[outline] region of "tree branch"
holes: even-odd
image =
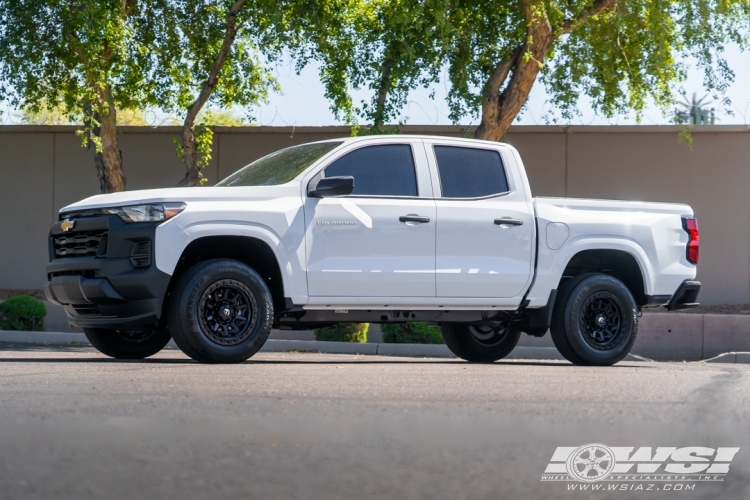
[[[122,7],[123,13],[125,18],[127,18],[135,7],[136,5],[136,0],[122,0]]]
[[[409,49],[409,44],[405,41],[390,45],[390,49],[386,51],[381,68],[375,112],[373,118],[373,129],[377,131],[385,124],[386,117],[385,110],[387,99],[392,87],[391,77],[394,64],[399,57]]]
[[[511,70],[516,64],[519,57],[522,53],[524,46],[523,44],[514,50],[510,58],[500,61],[493,70],[486,84],[483,94],[486,100],[489,100],[495,98],[499,95],[500,88],[507,78]]]
[[[81,47],[79,38],[72,33],[68,32],[69,33],[65,33],[65,37],[68,41],[72,43],[74,50],[80,61],[83,65],[87,65],[87,59]]]
[[[577,29],[581,25],[588,21],[592,17],[617,4],[617,0],[594,0],[593,4],[585,9],[575,17],[565,19],[562,24],[560,31],[555,35],[558,39],[562,34],[567,34]]]
[[[389,56],[386,56],[381,67],[380,81],[378,85],[378,91],[375,112],[373,118],[373,129],[378,131],[384,123],[384,118],[385,106],[391,85],[391,72],[393,63],[393,59]]]
[[[237,0],[227,12],[225,35],[208,76],[203,85],[201,91],[196,99],[188,109],[183,123],[182,140],[182,147],[187,170],[184,178],[179,182],[177,186],[192,186],[198,184],[202,178],[198,162],[198,147],[194,127],[197,116],[218,84],[220,74],[237,32],[237,15],[247,0]]]
[[[208,99],[218,83],[219,75],[223,66],[229,51],[236,35],[236,23],[238,12],[242,7],[246,0],[238,0],[229,10],[227,14],[227,24],[224,39],[211,69],[198,97],[190,107],[185,119],[185,123],[193,123],[199,112]]]
[[[537,75],[554,39],[552,29],[543,3],[539,0],[520,0],[527,26],[527,30],[524,43],[514,51],[514,57],[506,61],[501,61],[494,69],[485,88],[481,122],[475,133],[476,138],[495,141],[501,140],[527,99]],[[498,91],[508,77],[510,78],[503,91]]]

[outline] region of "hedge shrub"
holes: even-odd
[[[358,343],[367,343],[367,334],[369,327],[369,323],[340,323],[335,325],[314,330],[314,334],[317,341],[353,342]]]
[[[19,295],[10,298],[0,303],[0,330],[33,331],[44,331],[43,319],[47,312],[44,304],[42,301],[27,295]]]
[[[440,328],[435,326],[429,326],[423,322],[410,322],[406,323],[391,323],[381,325],[381,330],[383,334],[383,343],[407,343],[430,344],[444,344],[444,340]]]

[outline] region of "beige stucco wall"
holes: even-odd
[[[699,218],[702,239],[699,278],[703,282],[702,303],[750,303],[750,130],[743,126],[700,126],[692,132],[692,148],[678,141],[680,127],[514,127],[505,139],[521,151],[535,196],[564,196],[690,203]],[[0,288],[40,288],[45,280],[44,269],[47,259],[46,234],[60,207],[98,192],[98,183],[90,151],[81,148],[74,127],[0,126]],[[205,172],[211,184],[264,154],[290,145],[350,135],[347,127],[247,127],[216,129],[213,157]],[[178,128],[123,127],[119,133],[128,190],[174,186],[185,171],[174,153],[173,138],[178,137]],[[405,133],[463,136],[465,131],[459,127],[411,126],[402,128]]]

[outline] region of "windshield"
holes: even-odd
[[[250,164],[216,184],[216,186],[266,186],[283,184],[291,181],[320,158],[340,145],[343,142],[324,142],[295,146],[280,150],[264,157]]]

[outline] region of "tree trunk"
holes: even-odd
[[[541,0],[521,0],[527,27],[525,42],[518,47],[509,58],[498,63],[485,84],[481,123],[475,133],[475,138],[493,141],[500,141],[506,133],[527,100],[534,83],[542,67],[543,62],[552,48],[554,41],[563,35],[571,32],[597,14],[615,5],[617,0],[594,0],[593,4],[581,11],[577,16],[563,20],[558,29],[553,30],[546,13],[545,6]],[[510,79],[501,93],[500,89],[509,76]]]
[[[482,105],[482,120],[475,134],[476,138],[494,141],[500,141],[527,100],[531,89],[554,40],[552,28],[547,17],[544,5],[540,0],[521,0],[527,27],[526,40],[524,44],[515,50],[511,58],[498,64],[489,79],[485,88],[485,98]],[[501,84],[508,78],[510,73],[510,80],[503,91],[499,92]]]
[[[385,119],[385,108],[387,99],[391,85],[391,72],[393,60],[387,55],[381,67],[381,76],[378,87],[378,93],[373,121],[373,126],[371,132],[378,133],[382,133],[382,129]]]
[[[115,192],[124,191],[126,181],[122,169],[122,156],[117,144],[116,125],[116,112],[111,93],[111,89],[108,85],[105,90],[100,93],[100,99],[105,99],[109,103],[106,107],[100,103],[94,108],[89,101],[84,102],[84,115],[87,127],[91,127],[90,134],[100,140],[102,146],[101,150],[93,149],[94,162],[100,184],[100,192],[105,194]],[[89,139],[86,149],[92,149],[93,140]],[[106,117],[102,116],[106,113]]]
[[[117,141],[116,110],[113,99],[111,87],[107,84],[101,95],[102,102],[100,110],[101,137],[102,149],[101,154],[107,181],[110,190],[103,192],[119,192],[125,190],[125,180],[122,168],[122,158]]]
[[[186,164],[186,173],[182,180],[177,184],[181,187],[197,186],[203,178],[198,161],[198,156],[197,143],[194,128],[197,112],[193,113],[189,110],[184,122],[182,130],[182,144],[185,166]]]
[[[195,123],[198,114],[203,107],[218,83],[221,70],[235,38],[237,30],[236,26],[237,16],[246,0],[237,0],[227,12],[227,21],[224,40],[200,93],[188,110],[183,123],[182,136],[182,145],[186,169],[186,174],[178,184],[179,187],[195,186],[204,178],[200,170],[197,143],[195,133]]]

